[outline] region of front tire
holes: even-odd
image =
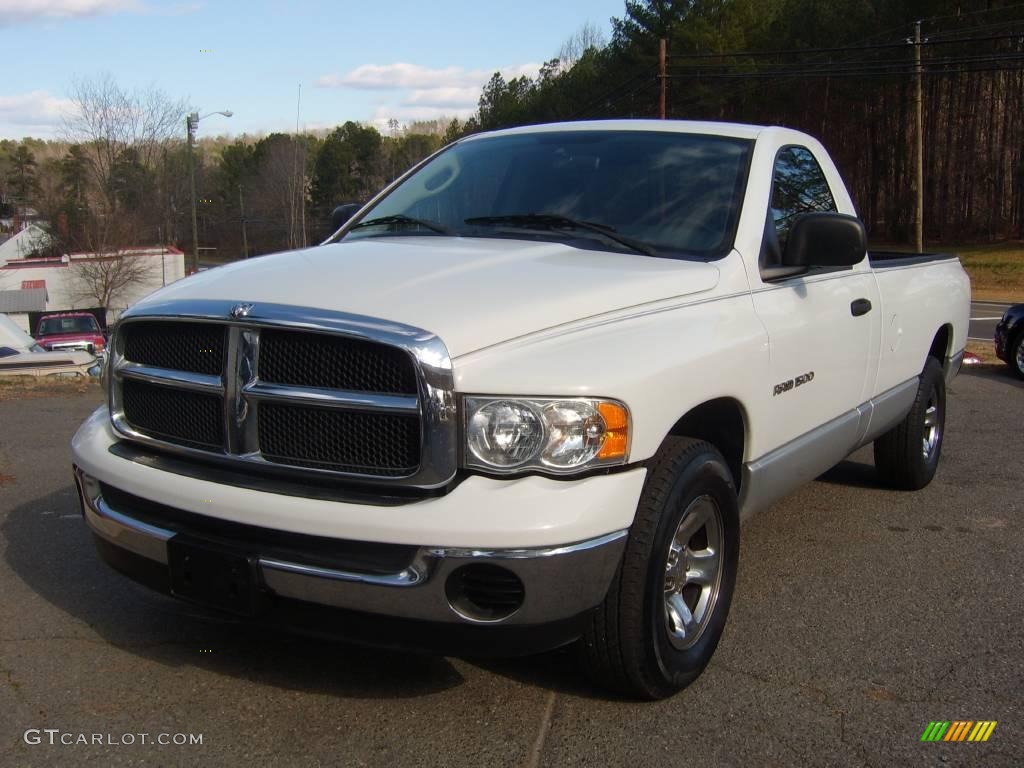
[[[933,357],[929,357],[919,380],[918,390],[913,406],[903,421],[873,442],[876,469],[883,482],[895,488],[906,490],[918,490],[929,484],[934,476],[940,457],[944,432],[946,393],[942,365]]]
[[[668,438],[650,467],[623,558],[603,604],[595,611],[583,640],[584,658],[591,673],[606,686],[635,698],[656,699],[667,697],[693,682],[708,664],[722,635],[734,590],[739,550],[739,522],[737,496],[732,474],[720,453],[710,443],[686,438]]]

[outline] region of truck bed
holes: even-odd
[[[874,269],[880,269],[902,267],[936,261],[958,259],[956,253],[944,252],[921,253],[894,251],[868,251],[869,262]]]

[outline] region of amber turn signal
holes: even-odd
[[[628,413],[623,405],[616,403],[603,401],[598,404],[598,409],[606,424],[606,429],[604,442],[598,454],[597,458],[602,460],[624,458],[628,450],[629,436],[629,424]]]

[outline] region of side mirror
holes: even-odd
[[[837,267],[852,266],[864,259],[867,249],[867,238],[863,223],[854,216],[829,212],[806,213],[796,219],[789,233],[781,262],[784,267]]]
[[[330,223],[332,231],[336,231],[342,226],[358,211],[363,207],[358,203],[349,203],[337,206],[332,212],[330,216]]]

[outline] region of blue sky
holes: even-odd
[[[231,109],[235,117],[205,120],[201,132],[239,134],[295,129],[297,89],[302,86],[301,125],[308,129],[327,128],[350,119],[385,126],[390,117],[400,121],[472,114],[482,85],[494,71],[534,74],[540,63],[554,57],[562,43],[588,21],[610,36],[610,17],[623,15],[624,0],[518,0],[514,2],[392,0],[383,3],[264,0],[229,2],[174,0],[0,0],[0,43],[4,75],[0,80],[0,138],[55,137],[73,80],[108,73],[126,88],[155,86],[205,112]]]

